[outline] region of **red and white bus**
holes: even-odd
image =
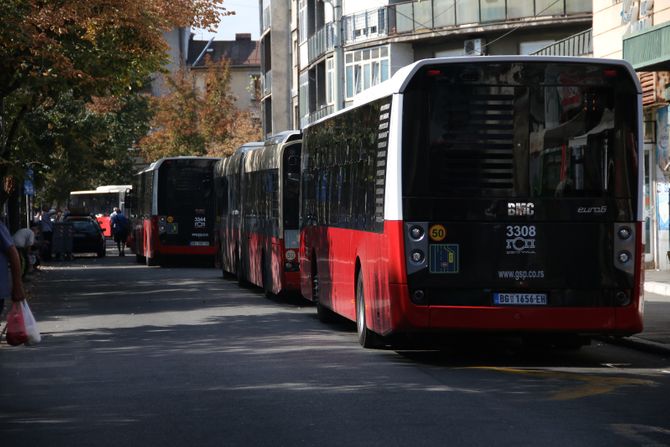
[[[132,185],[105,185],[98,187],[94,190],[74,191],[70,192],[68,207],[71,214],[83,214],[95,216],[106,237],[111,237],[110,215],[116,206],[123,211],[125,207],[126,197],[132,189]]]
[[[270,137],[263,143],[248,143],[216,165],[214,179],[217,201],[217,210],[222,272],[236,275],[240,283],[249,282],[263,288],[267,294],[277,294],[299,290],[299,265],[297,256],[299,247],[299,227],[300,158],[301,148],[300,132],[288,131]]]
[[[198,256],[214,258],[217,250],[214,241],[214,195],[212,181],[213,167],[220,158],[200,157],[170,157],[157,160],[135,176],[129,214],[132,225],[129,247],[136,255],[138,262],[144,262],[148,265],[162,265],[169,257],[184,256]]]
[[[474,332],[516,334],[577,348],[595,334],[629,335],[642,331],[642,175],[641,89],[634,70],[624,61],[581,58],[498,56],[426,59],[400,69],[392,79],[366,92],[350,107],[303,129],[300,269],[302,295],[316,303],[318,316],[325,319],[331,311],[357,322],[359,341],[365,348],[385,345],[392,334]]]

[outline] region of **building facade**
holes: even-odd
[[[230,82],[231,94],[235,97],[237,110],[250,111],[254,117],[260,118],[259,90],[260,86],[260,55],[258,41],[252,41],[250,33],[238,33],[233,41],[219,41],[215,40],[205,41],[190,40],[186,64],[194,76],[196,85],[201,91],[205,89],[206,73],[207,68],[205,62],[207,57],[216,62],[226,58],[229,62]]]
[[[294,52],[291,44],[295,25],[292,20],[290,1],[284,0],[259,0],[261,20],[261,33],[259,42],[261,62],[261,112],[264,134],[269,134],[295,128],[295,124],[292,119],[291,100],[292,95],[293,57]]]
[[[392,76],[399,68],[420,59],[441,56],[473,55],[527,54],[590,28],[592,21],[591,3],[575,0],[422,0],[412,1],[378,0],[259,0],[261,11],[261,69],[264,82],[263,119],[266,133],[298,128],[349,104],[356,94]]]
[[[645,176],[644,180],[645,260],[646,268],[670,269],[670,239],[669,235],[670,211],[670,156],[668,152],[670,125],[670,19],[670,0],[593,0],[593,41],[594,57],[622,58],[630,62],[638,73],[643,89]]]

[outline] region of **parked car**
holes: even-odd
[[[69,216],[64,221],[73,224],[73,234],[72,253],[96,253],[98,257],[104,257],[106,254],[106,239],[102,229],[94,217],[87,216]]]

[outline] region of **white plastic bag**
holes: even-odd
[[[25,344],[36,344],[40,343],[41,339],[41,335],[37,326],[37,324],[31,311],[26,300],[22,300],[21,305],[23,313],[25,327],[28,338],[28,342]]]

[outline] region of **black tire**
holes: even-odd
[[[233,279],[235,275],[226,269],[226,266],[224,252],[224,248],[221,244],[219,254],[221,271],[223,280],[224,279]]]
[[[249,286],[249,284],[245,277],[244,270],[242,264],[241,252],[240,251],[238,247],[236,263],[237,267],[237,270],[236,274],[238,285],[245,288]]]
[[[271,272],[271,267],[267,261],[267,257],[264,252],[262,256],[261,266],[262,272],[262,283],[264,292],[266,297],[270,297],[274,296],[273,290],[273,284]]]
[[[97,256],[98,258],[102,258],[106,256],[106,249],[104,248],[100,251],[98,251]]]
[[[324,323],[331,323],[334,319],[334,315],[333,311],[328,308],[321,303],[320,298],[320,288],[318,272],[315,257],[313,257],[312,268],[312,279],[311,283],[312,295],[312,300],[315,306],[318,320]]]
[[[141,254],[135,254],[135,258],[137,263],[140,264],[144,264],[145,262],[145,257],[140,255]]]
[[[147,266],[160,266],[160,261],[157,256],[152,257],[146,256],[145,260]]]
[[[365,312],[365,298],[362,272],[358,272],[356,284],[356,322],[358,338],[360,345],[365,348],[372,349],[378,349],[384,346],[383,338],[377,334],[368,329]]]

